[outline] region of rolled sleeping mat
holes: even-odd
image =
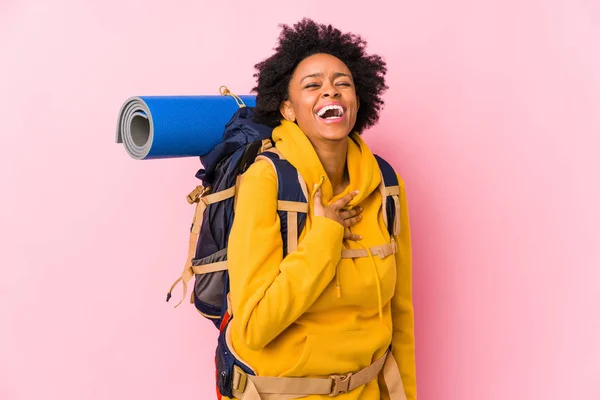
[[[225,126],[240,106],[255,107],[256,97],[252,95],[237,96],[230,93],[227,88],[221,87],[221,95],[175,96],[152,96],[132,97],[126,100],[120,110],[117,123],[116,142],[122,143],[131,157],[139,160],[203,156],[209,152],[221,141]]]

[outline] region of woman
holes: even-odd
[[[273,168],[267,161],[257,160],[244,175],[238,192],[236,215],[229,241],[229,264],[231,307],[234,317],[231,322],[231,344],[236,354],[260,377],[283,377],[277,382],[288,388],[280,391],[276,385],[246,382],[242,391],[233,394],[243,398],[295,398],[289,394],[302,389],[306,399],[326,399],[328,394],[311,394],[309,388],[315,380],[297,380],[332,376],[332,394],[344,399],[365,399],[398,398],[416,399],[413,314],[411,286],[411,250],[408,213],[403,181],[399,178],[399,234],[388,234],[382,210],[381,175],[376,159],[359,135],[366,128],[376,123],[383,103],[385,64],[380,57],[365,54],[365,43],[360,37],[305,19],[292,27],[284,26],[274,55],[257,65],[257,92],[256,119],[274,126],[273,137],[277,151],[296,168],[310,190],[309,212],[297,249],[284,258],[277,206],[277,179]],[[373,249],[386,247],[395,251],[374,256]],[[362,256],[341,258],[349,250],[357,250]]]

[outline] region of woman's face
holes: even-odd
[[[306,58],[298,64],[292,76],[289,86],[289,99],[282,103],[280,109],[282,115],[289,121],[295,121],[312,142],[319,141],[339,141],[346,138],[355,124],[358,108],[358,101],[352,76],[348,68],[340,59],[328,54],[316,54]]]

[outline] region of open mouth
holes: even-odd
[[[340,105],[335,104],[333,105],[329,105],[325,106],[318,110],[316,114],[322,119],[327,120],[335,120],[339,119],[343,117],[345,112],[344,108]]]

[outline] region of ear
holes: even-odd
[[[356,97],[357,105],[357,111],[360,107],[360,99],[357,95]]]
[[[293,106],[290,100],[286,100],[281,103],[281,104],[279,109],[282,116],[287,120],[291,122],[295,122],[296,120],[295,113],[293,107]]]

